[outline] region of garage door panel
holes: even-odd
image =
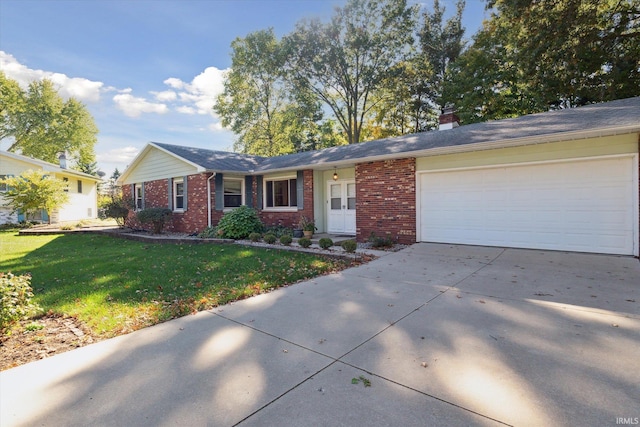
[[[633,160],[629,157],[469,170],[425,173],[421,175],[421,239],[425,241],[550,249],[625,254],[633,254],[634,221],[633,216],[634,185]]]

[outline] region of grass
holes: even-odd
[[[32,275],[31,283],[36,301],[45,311],[73,316],[84,322],[99,336],[110,337],[260,293],[282,286],[344,268],[348,265],[348,261],[325,258],[317,255],[235,245],[198,244],[188,245],[143,243],[94,234],[77,234],[34,236],[18,236],[16,231],[0,231],[0,271]]]

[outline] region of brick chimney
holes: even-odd
[[[67,161],[65,153],[61,153],[59,157],[58,156],[60,168],[65,169],[67,169]]]
[[[442,113],[439,117],[439,130],[445,130],[452,129],[459,126],[459,117],[455,114],[455,110],[453,106],[448,105],[442,110]]]

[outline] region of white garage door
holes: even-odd
[[[430,242],[455,243],[620,254],[634,254],[634,187],[633,158],[626,157],[579,161],[426,173],[420,174],[420,240]]]

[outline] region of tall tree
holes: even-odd
[[[78,162],[91,163],[95,161],[94,147],[97,141],[96,135],[98,131],[92,117],[84,105],[74,98],[63,100],[58,94],[51,80],[32,81],[26,90],[22,90],[15,81],[6,77],[4,73],[0,72],[0,140],[10,140],[8,151],[17,152],[56,164],[59,152],[65,152]]]
[[[640,95],[640,3],[636,0],[492,0],[487,5],[495,11],[475,38],[473,46],[462,55],[455,68],[452,85],[447,95],[470,120],[487,120],[559,108],[563,108]],[[470,87],[488,96],[478,96],[469,92]]]
[[[361,142],[364,121],[373,106],[372,92],[380,88],[396,65],[405,59],[411,45],[417,7],[409,7],[406,0],[349,0],[344,7],[336,9],[330,23],[324,23],[317,19],[298,23],[294,32],[284,38],[287,54],[287,69],[290,77],[298,90],[311,91],[329,108],[344,131],[348,143]]]
[[[7,190],[3,196],[14,211],[23,211],[28,219],[30,215],[35,214],[42,209],[46,211],[50,222],[52,212],[61,207],[68,201],[69,197],[68,193],[64,191],[67,184],[61,180],[39,171],[27,170],[18,176],[10,177],[0,180],[0,183],[6,184]]]
[[[445,103],[442,98],[443,90],[450,65],[454,61],[460,56],[465,44],[463,38],[465,29],[462,25],[462,16],[465,5],[465,0],[459,0],[456,4],[456,14],[444,22],[443,18],[446,8],[440,6],[439,0],[433,0],[433,12],[424,11],[423,16],[423,25],[419,32],[419,38],[420,54],[425,62],[429,64],[433,74],[431,78],[425,80],[423,91],[427,93],[431,103],[439,110],[445,107]]]
[[[233,147],[237,151],[254,155],[272,156],[294,152],[301,147],[295,146],[306,138],[306,134],[310,132],[315,122],[322,117],[317,101],[300,92],[294,93],[288,86],[283,74],[283,66],[285,59],[281,44],[276,38],[272,28],[251,33],[244,38],[238,38],[232,42],[232,67],[225,79],[223,92],[216,100],[214,111],[221,117],[223,126],[229,127],[238,137]]]

